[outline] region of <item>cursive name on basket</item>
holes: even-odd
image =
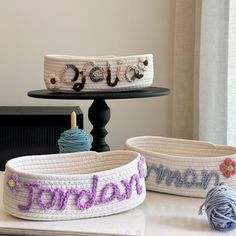
[[[157,184],[161,184],[163,183],[168,186],[174,186],[177,188],[185,187],[186,188],[198,188],[207,189],[211,181],[212,181],[215,186],[219,184],[220,180],[219,172],[215,171],[210,171],[203,169],[199,171],[192,168],[188,168],[180,171],[181,170],[172,170],[168,167],[166,167],[162,165],[157,165],[152,163],[148,163],[147,174],[146,180],[151,177],[150,176],[153,171],[156,175],[155,180]]]
[[[61,188],[51,188],[45,187],[41,184],[36,182],[25,182],[21,183],[23,189],[27,189],[28,195],[28,204],[24,205],[18,204],[18,210],[25,212],[29,212],[35,204],[39,206],[39,208],[46,210],[57,207],[57,209],[62,211],[67,208],[69,202],[69,198],[73,197],[72,202],[73,205],[77,206],[78,209],[83,210],[89,209],[93,206],[101,204],[108,204],[115,200],[122,201],[131,198],[134,187],[138,195],[142,194],[143,188],[140,182],[140,177],[138,174],[134,174],[128,179],[122,180],[120,181],[123,191],[122,193],[118,184],[114,182],[110,182],[104,185],[104,186],[99,192],[98,188],[99,182],[99,178],[97,175],[93,175],[91,189],[87,189],[71,188],[64,190]]]
[[[117,66],[115,70],[115,76],[111,69],[111,64],[107,60],[105,67],[100,66],[96,65],[93,61],[86,61],[82,68],[80,68],[76,65],[72,64],[66,64],[60,73],[54,74],[56,73],[51,73],[44,78],[48,88],[53,90],[61,87],[63,83],[72,86],[73,90],[78,92],[82,90],[85,86],[86,81],[88,76],[92,82],[97,83],[106,80],[107,85],[110,87],[115,87],[118,83],[118,82],[126,80],[130,83],[137,79],[141,79],[144,77],[144,73],[149,63],[147,58],[139,58],[135,64],[127,65],[125,69],[121,65],[124,63],[121,59],[116,61]],[[69,79],[65,79],[65,74],[71,69],[74,73],[73,77]]]

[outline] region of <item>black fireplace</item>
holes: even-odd
[[[58,146],[57,141],[63,131],[70,128],[70,115],[72,111],[75,111],[77,115],[77,125],[83,130],[83,115],[79,107],[31,107],[33,106],[20,107],[12,106],[8,107],[4,106],[0,108],[0,170],[4,170],[6,161],[15,157],[27,155],[58,153]]]

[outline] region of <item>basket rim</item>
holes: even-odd
[[[236,157],[236,148],[232,146],[223,145],[215,144],[210,142],[195,140],[182,139],[165,137],[159,136],[139,136],[137,137],[133,137],[126,140],[125,145],[127,149],[131,150],[136,151],[142,154],[143,153],[147,154],[153,157],[156,157],[166,159],[172,159],[176,161],[193,159],[197,161],[202,162],[204,159],[206,162],[217,161],[221,161],[221,160],[226,158],[227,157]],[[183,144],[186,145],[192,144],[197,146],[200,145],[206,147],[206,150],[211,150],[215,149],[216,151],[221,150],[232,150],[233,152],[232,154],[228,154],[216,156],[193,156],[189,157],[185,156],[168,154],[161,152],[151,151],[147,149],[138,147],[138,145],[134,145],[134,144],[130,142],[149,140],[147,139],[151,139],[159,141],[159,140],[172,142],[173,143],[178,142]]]
[[[46,59],[49,59],[61,61],[61,60],[66,61],[74,61],[76,60],[81,61],[90,60],[103,61],[110,60],[108,61],[116,60],[114,61],[125,59],[130,59],[140,57],[153,57],[153,54],[149,53],[144,54],[131,55],[123,56],[108,55],[100,56],[79,56],[75,55],[51,54],[47,54],[43,57]]]
[[[66,178],[75,179],[81,178],[85,179],[90,178],[90,177],[95,175],[104,176],[127,169],[139,160],[141,154],[137,152],[128,150],[115,150],[117,151],[103,152],[99,153],[92,151],[79,152],[73,153],[55,154],[39,155],[25,156],[14,158],[10,160],[6,163],[6,168],[4,169],[9,171],[7,172],[12,172],[25,177],[44,178],[44,179],[48,178],[58,180],[65,180]],[[69,174],[61,175],[57,174],[41,173],[40,174],[29,172],[31,171],[23,171],[13,167],[12,165],[19,161],[24,160],[30,159],[34,161],[41,161],[37,158],[43,157],[41,158],[50,157],[65,158],[72,156],[78,155],[78,158],[83,158],[87,156],[88,156],[88,162],[90,157],[92,157],[96,156],[96,158],[107,157],[112,157],[113,154],[123,154],[127,156],[130,156],[131,160],[127,161],[125,157],[124,160],[125,164],[121,164],[120,166],[113,168],[105,170],[81,174]],[[56,160],[55,163],[57,163]]]

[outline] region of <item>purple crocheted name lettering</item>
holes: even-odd
[[[134,182],[136,182],[136,186],[135,184],[137,194],[140,195],[142,192],[142,187],[140,184],[139,180],[139,176],[136,174],[134,174],[131,178],[130,180],[122,180],[121,182],[124,184],[125,188],[125,193],[123,194],[120,193],[120,190],[118,185],[112,182],[105,185],[106,186],[102,189],[101,196],[101,202],[104,204],[108,203],[114,200],[115,199],[119,199],[117,200],[121,201],[125,199],[129,199],[131,197],[132,193],[133,186]],[[109,189],[113,191],[112,192],[110,196],[108,198],[107,193]]]
[[[57,202],[58,198],[58,196],[57,191],[53,190],[49,188],[43,188],[39,191],[38,196],[38,205],[43,209],[49,209],[55,206]],[[45,203],[43,199],[43,197],[44,193],[48,193],[50,196],[51,200],[49,202]]]
[[[38,183],[24,183],[24,187],[28,189],[29,190],[28,205],[24,206],[25,205],[20,205],[19,203],[18,208],[18,209],[23,212],[29,212],[33,206],[34,197],[36,189],[40,186]]]
[[[92,191],[88,190],[82,190],[78,196],[76,204],[78,208],[81,208],[79,209],[83,210],[87,209],[93,206],[96,200],[96,196],[98,180],[98,176],[94,175],[96,176],[93,176],[93,180]],[[82,199],[85,195],[86,196],[90,199],[88,200],[86,201],[88,202],[82,203]]]
[[[116,198],[118,198],[119,195],[120,197],[120,191],[118,185],[114,183],[108,183],[108,185],[107,183],[103,189],[102,188],[101,198],[101,202],[104,204],[108,203],[112,201]],[[112,194],[108,197],[106,196],[109,189],[113,190],[112,191]]]
[[[101,204],[108,204],[116,199],[120,201],[131,198],[134,187],[138,195],[142,194],[143,189],[140,183],[140,176],[137,174],[133,174],[129,180],[126,179],[119,182],[124,186],[125,192],[121,193],[120,189],[118,184],[114,182],[108,182],[101,190],[99,195],[97,189],[98,187],[99,179],[97,175],[94,175],[92,179],[91,189],[84,189],[72,188],[65,191],[61,188],[47,188],[38,183],[23,183],[23,188],[27,189],[29,193],[28,196],[28,205],[23,205],[19,204],[18,209],[23,212],[29,212],[32,208],[34,204],[38,204],[39,208],[40,208],[46,211],[52,208],[54,208],[62,211],[66,209],[68,205],[69,198],[73,195],[75,200],[74,204],[78,209],[83,210],[89,209],[93,206]]]

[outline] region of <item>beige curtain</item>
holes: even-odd
[[[173,100],[172,131],[172,136],[175,137],[205,140],[217,143],[236,145],[236,43],[236,23],[236,11],[236,0],[180,0],[176,0],[175,33],[174,62],[173,84],[172,95]]]
[[[236,1],[234,0],[230,0],[229,17],[229,23],[228,40],[229,38],[228,45],[228,74],[227,72],[228,77],[227,96],[228,100],[227,111],[227,144],[231,145],[236,146]]]

